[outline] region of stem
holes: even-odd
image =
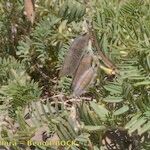
[[[88,30],[89,30],[90,37],[92,41],[92,43],[95,47],[97,51],[101,58],[101,59],[106,66],[109,67],[114,70],[115,68],[116,70],[116,67],[112,62],[104,53],[99,46],[96,36],[95,32],[92,26],[90,26]]]

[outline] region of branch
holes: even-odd
[[[44,73],[43,73],[41,69],[40,69],[38,64],[35,64],[34,66],[35,68],[45,80],[48,80],[54,83],[56,83],[56,82]]]
[[[92,41],[92,43],[95,47],[97,51],[101,58],[101,59],[106,66],[114,70],[115,68],[116,70],[116,67],[112,62],[104,53],[99,46],[96,36],[95,32],[92,26],[92,25],[87,27],[90,29],[88,29],[89,31],[90,37]]]

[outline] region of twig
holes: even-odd
[[[92,23],[90,23],[92,24],[88,26],[88,28],[91,40],[92,40],[92,43],[95,47],[97,51],[101,58],[101,59],[106,66],[114,70],[115,68],[116,70],[116,67],[112,62],[104,53],[99,46],[96,36],[95,32],[93,28]]]
[[[48,76],[44,73],[42,71],[39,67],[38,64],[36,64],[34,65],[36,69],[45,80],[48,80],[54,83],[57,83],[53,80]]]
[[[49,79],[49,78],[45,73],[44,74],[36,63],[35,66],[35,67],[37,71],[41,74],[44,79]]]

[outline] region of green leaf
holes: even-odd
[[[121,97],[117,97],[109,96],[103,99],[103,101],[110,103],[118,103],[123,101],[123,98]]]
[[[104,88],[112,93],[119,94],[123,93],[122,92],[122,90],[121,86],[113,84],[107,84],[109,85],[105,85]]]
[[[90,102],[90,105],[98,116],[102,119],[106,119],[106,115],[107,116],[109,112],[104,106],[97,104],[94,102]]]
[[[128,111],[129,110],[129,106],[125,105],[124,106],[114,112],[113,115],[120,115]]]
[[[86,133],[82,133],[82,134],[78,136],[75,140],[81,142],[88,142],[90,135],[91,134]]]
[[[106,127],[104,126],[87,126],[87,125],[83,127],[83,131],[84,130],[88,132],[102,131],[106,129]]]
[[[139,129],[146,121],[147,120],[143,117],[141,118],[139,118],[129,129],[129,133],[133,133],[134,131]]]
[[[134,116],[132,118],[126,125],[125,128],[128,129],[132,127],[134,125],[141,115],[141,113],[139,113]]]
[[[150,54],[146,56],[148,57],[146,57],[147,59],[147,63],[150,70]]]
[[[144,81],[138,82],[134,84],[135,87],[145,85],[150,85],[150,81],[148,80]]]
[[[138,129],[138,134],[141,135],[146,132],[150,130],[150,121],[147,122],[147,123],[142,126],[142,127]]]

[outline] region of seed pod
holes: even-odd
[[[89,54],[85,54],[87,55],[83,56],[82,60],[81,60],[78,68],[73,79],[72,85],[72,89],[74,89],[77,83],[80,78],[84,73],[84,72],[90,68],[92,63],[92,56]]]
[[[35,17],[35,4],[34,0],[24,0],[24,4],[25,14],[28,20],[33,24]]]
[[[69,75],[73,77],[79,65],[81,59],[84,54],[84,51],[87,46],[88,46],[89,36],[88,34],[83,34],[85,35],[82,35],[76,38],[75,39],[71,45],[68,52],[65,57],[63,66],[60,72],[60,76],[62,76]]]
[[[95,77],[96,72],[95,72],[94,68],[91,67],[83,73],[77,82],[73,90],[73,95],[75,96],[79,96],[85,92],[87,88],[92,82]]]

